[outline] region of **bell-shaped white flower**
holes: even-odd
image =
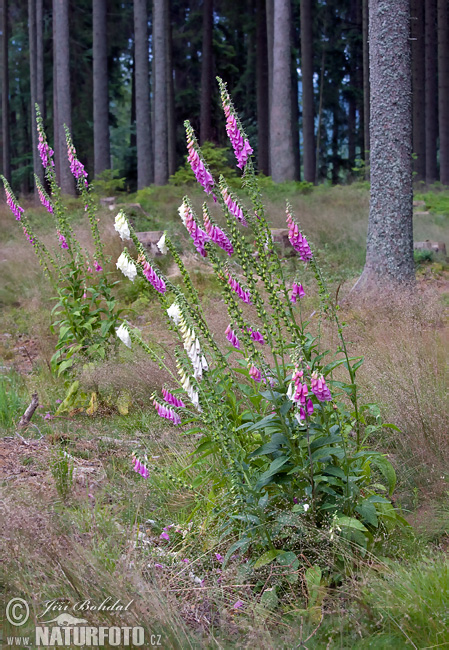
[[[157,243],[157,246],[161,254],[165,255],[168,251],[168,249],[166,243],[166,236],[165,231],[162,236]]]
[[[179,325],[182,315],[182,314],[181,310],[179,306],[175,301],[167,310],[167,313],[170,318],[174,321],[175,325]]]
[[[115,219],[115,223],[114,225],[115,229],[119,234],[122,240],[127,240],[131,239],[130,234],[129,226],[125,215],[123,211],[120,211],[117,215]]]
[[[127,277],[133,282],[137,275],[137,269],[135,265],[128,257],[124,252],[122,252],[115,266]]]
[[[117,330],[116,328],[116,334],[120,339],[127,347],[131,348],[131,338],[128,329],[124,323],[123,322]]]
[[[186,213],[188,210],[188,208],[184,202],[183,202],[181,206],[178,208],[178,212],[182,221],[185,227],[186,223]]]

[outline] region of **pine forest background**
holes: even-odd
[[[73,130],[74,142],[84,165],[97,176],[112,168],[116,177],[125,179],[124,188],[133,191],[151,184],[162,185],[183,165],[185,153],[184,119],[190,119],[201,140],[226,147],[226,133],[218,117],[221,111],[215,76],[220,75],[228,84],[244,126],[253,144],[259,171],[275,180],[342,183],[369,172],[369,111],[368,0],[247,0],[237,3],[226,0],[167,0],[123,2],[107,0],[33,0],[12,2],[1,0],[2,171],[23,195],[33,190],[32,172],[43,173],[36,151],[33,103],[40,104],[48,132],[53,134],[55,150],[64,145],[63,122]],[[413,141],[415,181],[449,184],[449,3],[445,0],[411,0],[411,33],[413,81]],[[65,193],[75,191],[67,165],[63,165],[61,182]]]

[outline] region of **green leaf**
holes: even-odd
[[[271,587],[273,588],[266,589],[263,593],[260,600],[261,605],[270,610],[275,609],[279,603],[279,599],[276,593],[276,587]]]
[[[265,444],[258,448],[250,454],[249,454],[248,458],[252,458],[273,453],[279,450],[281,443],[273,440]]]
[[[271,414],[253,424],[248,426],[248,423],[245,423],[239,426],[235,431],[243,430],[247,433],[257,430],[259,430],[265,427],[270,423],[272,423],[275,418],[277,418],[277,414]]]
[[[282,551],[276,558],[277,563],[282,566],[290,566],[293,568],[297,568],[297,565],[299,565],[299,561],[295,553],[291,551]]]
[[[310,445],[311,451],[313,451],[321,447],[339,442],[343,442],[340,434],[316,438],[312,441]]]
[[[265,474],[267,476],[271,476],[277,473],[283,465],[289,461],[289,458],[286,456],[281,456],[272,461],[272,462],[269,468]]]
[[[391,423],[385,423],[381,425],[383,426],[381,427],[386,428],[390,428],[396,431],[401,432],[401,429],[395,425]]]
[[[337,519],[337,524],[341,527],[343,526],[349,528],[353,528],[364,532],[368,532],[367,528],[358,519],[348,516],[340,515]]]
[[[312,453],[312,462],[324,462],[324,458],[329,458],[327,457],[333,456],[342,459],[345,455],[344,449],[336,447],[323,447]]]
[[[346,476],[344,472],[341,468],[334,465],[328,465],[322,470],[323,474],[328,474],[332,476],[335,476],[342,479],[346,478]]]
[[[233,544],[231,546],[226,554],[222,564],[223,568],[224,568],[232,554],[239,549],[246,550],[250,544],[250,540],[246,535],[238,540]]]
[[[285,551],[275,549],[271,549],[267,551],[261,556],[257,560],[254,565],[254,569],[257,569],[261,567],[269,564],[280,555]]]
[[[364,521],[373,526],[376,527],[378,526],[378,521],[377,516],[376,509],[373,503],[365,501],[358,505],[355,509],[361,516]]]
[[[379,454],[371,458],[371,463],[378,467],[378,468],[384,477],[387,481],[389,494],[391,496],[393,492],[396,485],[397,478],[396,477],[396,473],[393,466],[389,460],[384,456]]]

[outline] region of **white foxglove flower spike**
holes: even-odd
[[[157,241],[157,246],[159,250],[163,255],[167,254],[168,250],[166,243],[166,236],[165,231],[162,236],[158,242]]]
[[[119,234],[122,240],[127,240],[131,239],[130,234],[129,226],[125,215],[123,211],[121,211],[116,215],[114,227]]]
[[[137,275],[137,269],[135,265],[128,257],[123,251],[117,261],[116,266],[120,270],[121,270],[123,274],[133,282]]]
[[[131,338],[128,329],[124,323],[123,322],[117,330],[116,328],[116,334],[121,341],[128,347],[131,348]]]

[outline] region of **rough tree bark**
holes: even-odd
[[[29,43],[30,71],[30,107],[33,163],[33,170],[42,183],[44,177],[43,170],[37,146],[38,142],[36,119],[35,105],[37,101],[37,32],[36,9],[36,0],[28,0],[28,21]],[[36,185],[33,182],[34,190],[34,201],[39,204],[39,196]]]
[[[59,137],[58,99],[57,67],[56,52],[57,47],[56,24],[56,20],[55,13],[56,15],[55,0],[53,0],[52,7],[52,46],[53,68],[53,144],[55,168],[56,179],[58,184],[60,184],[60,166],[61,158],[60,154]]]
[[[167,138],[168,156],[168,172],[169,176],[173,175],[176,171],[176,127],[175,104],[175,98],[173,72],[173,58],[172,35],[172,30],[167,6],[167,28],[168,32],[167,45],[167,101],[168,107],[167,111],[168,123],[168,134]]]
[[[167,0],[154,0],[153,5],[153,31],[155,80],[154,103],[154,122],[155,142],[154,181],[156,185],[163,185],[167,183],[168,179],[168,145],[167,130],[168,126],[167,111],[167,62],[165,42],[167,35],[167,19],[168,13],[166,9],[166,4]]]
[[[200,144],[212,140],[212,103],[213,81],[213,0],[203,0],[203,34],[201,60],[201,92],[200,115]]]
[[[107,41],[107,0],[93,0],[93,102],[94,156],[94,172],[96,177],[110,167],[109,109],[108,82]]]
[[[425,76],[424,5],[423,0],[411,0],[411,22],[412,56],[412,79],[413,151],[417,158],[413,162],[413,168],[416,180],[420,181],[425,180],[426,161],[425,156]]]
[[[43,10],[43,0],[36,0],[36,101],[39,106],[41,113],[45,121],[46,111],[44,89],[44,33]]]
[[[134,27],[135,81],[136,129],[137,157],[137,188],[141,189],[151,184],[153,180],[152,171],[152,148],[150,122],[149,64],[148,43],[148,27],[147,4],[146,0],[134,0]]]
[[[371,157],[371,190],[366,262],[364,271],[358,283],[360,289],[379,292],[383,289],[413,283],[415,275],[413,253],[412,180],[411,158],[412,148],[411,63],[409,34],[410,24],[409,0],[370,0],[369,9],[370,75],[371,86],[370,125]]]
[[[301,12],[301,67],[302,71],[303,113],[303,157],[304,179],[309,182],[315,183],[316,177],[315,143],[314,126],[314,102],[313,79],[313,44],[312,21],[312,0],[301,0],[300,8]]]
[[[268,67],[267,71],[268,79],[268,125],[270,125],[271,102],[272,96],[271,92],[273,75],[273,49],[274,27],[274,0],[266,0],[266,19],[267,41],[267,51]],[[270,147],[268,147],[268,165],[269,173],[271,173]]]
[[[364,146],[362,154],[365,164],[365,178],[369,180],[370,148],[370,81],[369,74],[370,70],[369,57],[369,31],[368,0],[362,0],[362,18],[363,60],[363,95],[364,99],[363,104]]]
[[[291,32],[290,28],[291,14],[290,0],[275,0],[274,5],[273,70],[271,91],[270,132],[270,150],[271,174],[273,181],[278,182],[294,179],[294,157],[292,133],[291,66]]]
[[[53,54],[56,59],[57,77],[56,87],[57,91],[57,121],[60,163],[60,185],[63,193],[73,195],[75,190],[74,179],[71,173],[67,155],[66,137],[64,128],[64,124],[72,131],[71,104],[70,79],[69,17],[69,0],[53,0],[53,8],[55,24],[56,41]]]
[[[269,108],[268,104],[269,100],[268,68],[267,34],[266,21],[265,0],[257,0],[256,5],[256,81],[257,103],[258,146],[258,167],[259,171],[266,175],[269,175]]]
[[[448,0],[438,0],[437,8],[438,14],[438,94],[439,124],[440,158],[440,182],[444,185],[449,185],[449,4]]]
[[[11,178],[10,155],[10,145],[9,92],[9,63],[8,52],[9,30],[9,5],[8,0],[2,0],[1,9],[2,45],[2,64],[1,68],[2,84],[2,134],[3,154],[2,158],[3,170],[3,174],[10,182]]]
[[[436,0],[425,0],[425,129],[426,151],[426,183],[431,184],[437,180],[437,149],[438,127],[438,107],[437,58],[437,40],[436,17]]]

